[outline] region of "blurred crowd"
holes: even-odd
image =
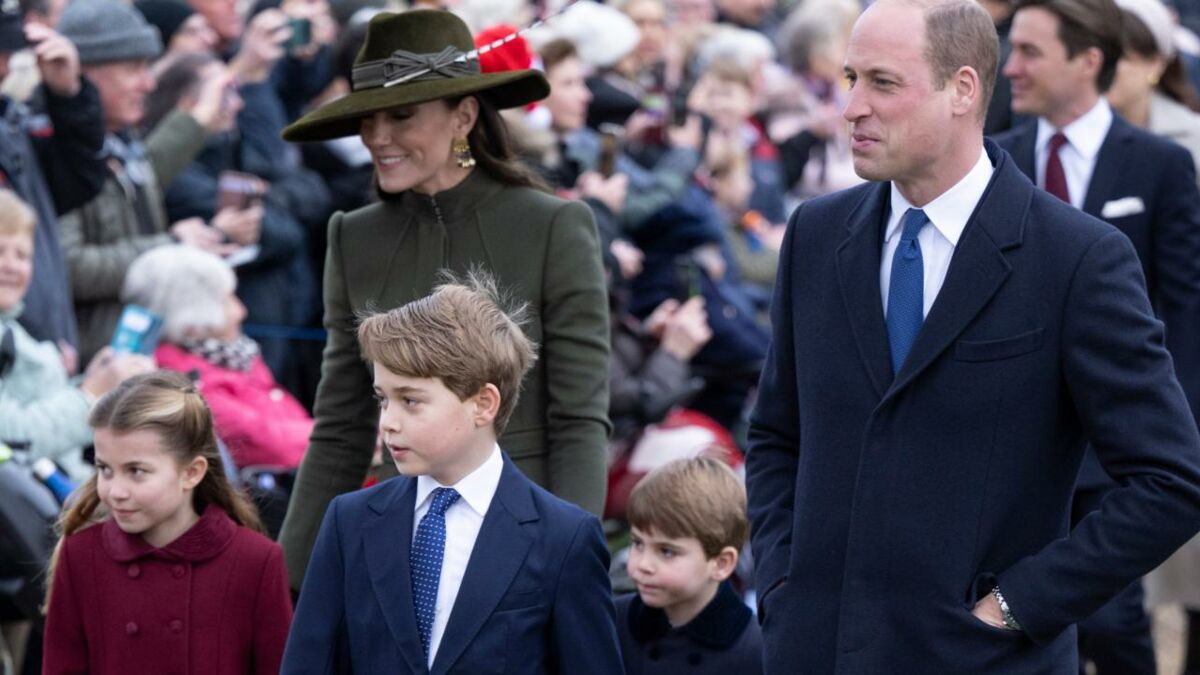
[[[156,366],[190,374],[209,402],[229,468],[256,490],[268,529],[277,532],[288,497],[287,486],[308,445],[325,336],[321,288],[330,216],[377,201],[372,157],[359,135],[302,145],[284,142],[280,132],[306,112],[347,94],[369,19],[381,12],[433,6],[458,13],[483,47],[520,30],[520,36],[480,55],[484,72],[540,68],[551,85],[549,98],[502,113],[519,153],[557,195],[588,204],[600,232],[611,320],[608,516],[620,520],[629,490],[649,470],[700,445],[722,449],[729,464],[740,466],[747,416],[769,341],[767,313],[787,217],[804,201],[857,184],[843,117],[845,44],[863,5],[857,0],[413,0],[136,0],[2,0],[0,12],[0,184],[29,206],[0,198],[0,441],[31,456],[51,458],[73,482],[83,482],[91,472],[87,406],[123,380]],[[1166,24],[1134,15],[1109,101],[1131,123],[1174,138],[1200,159],[1200,2],[1177,0]],[[127,303],[147,308],[163,320],[160,344],[150,357],[113,352],[109,345]],[[992,135],[1017,124],[1006,79],[1000,79],[985,130]],[[996,22],[1005,61],[1012,2],[980,0]]]

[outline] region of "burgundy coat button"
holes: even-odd
[[[182,620],[178,619],[174,619],[169,622],[169,628],[172,632],[177,633],[181,632],[183,628],[183,624]]]
[[[185,572],[185,568],[181,565],[176,564],[173,568],[172,573],[175,578],[180,578],[184,576]]]
[[[138,564],[134,563],[129,566],[127,570],[128,577],[136,579],[140,576],[140,568]]]
[[[125,628],[127,635],[132,636],[136,635],[139,629],[137,624],[131,621],[126,624]]]

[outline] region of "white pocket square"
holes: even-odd
[[[1101,218],[1117,218],[1141,213],[1145,211],[1145,207],[1141,198],[1136,196],[1131,196],[1110,201],[1104,204],[1101,214]]]

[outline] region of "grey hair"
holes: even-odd
[[[236,288],[236,277],[231,267],[218,256],[190,246],[171,244],[154,248],[140,255],[128,269],[122,291],[122,299],[127,302],[141,305],[163,318],[162,338],[169,343],[179,343],[186,339],[203,337],[225,326],[227,320],[225,306],[226,296]]]
[[[860,12],[856,0],[807,0],[790,13],[777,34],[776,42],[785,63],[795,72],[804,72],[809,68],[814,55],[825,54],[840,60],[843,55],[833,53],[835,48],[845,46],[844,42],[848,37],[850,28]]]
[[[711,63],[718,60],[731,60],[748,71],[754,71],[762,62],[774,60],[776,47],[765,37],[756,31],[728,26],[722,26],[698,49],[697,62],[700,70],[706,70]]]

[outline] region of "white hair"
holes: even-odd
[[[721,26],[698,48],[697,61],[701,70],[706,70],[711,63],[718,60],[730,60],[749,71],[754,72],[765,62],[773,60],[775,56],[775,49],[770,40],[756,31],[729,26]]]
[[[520,26],[530,22],[532,13],[527,0],[461,0],[453,9],[454,13],[460,17],[468,26],[472,33],[476,34],[483,30],[504,24]]]
[[[162,335],[166,342],[179,343],[188,338],[204,337],[216,330],[223,328],[227,322],[225,299],[236,288],[236,277],[231,267],[218,256],[190,246],[171,244],[154,248],[140,255],[128,269],[121,296],[125,302],[141,305],[163,319]]]

